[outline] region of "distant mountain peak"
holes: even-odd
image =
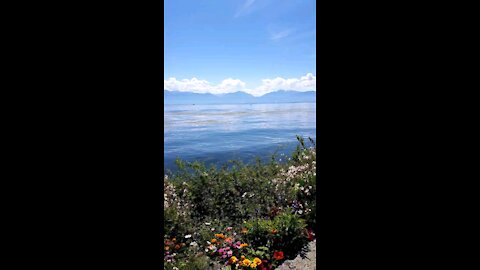
[[[288,103],[297,102],[309,103],[316,102],[316,92],[312,90],[303,92],[288,90],[280,90],[257,97],[242,91],[215,95],[216,94],[173,91],[165,90],[164,88],[164,104],[227,104],[256,103]]]

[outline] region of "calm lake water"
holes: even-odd
[[[316,138],[316,103],[284,103],[282,104],[240,104],[218,105],[164,105],[164,148],[165,168],[174,171],[176,167],[173,163],[177,157],[190,161],[198,160],[203,161],[207,164],[212,164],[220,165],[231,159],[238,159],[248,163],[253,162],[257,156],[266,161],[276,150],[278,155],[282,153],[288,155],[295,149],[297,142],[295,135]]]

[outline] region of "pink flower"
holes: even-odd
[[[226,230],[229,231],[233,229],[232,227],[227,227]]]
[[[228,251],[227,254],[230,258],[233,254],[233,252],[232,251]]]

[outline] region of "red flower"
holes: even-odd
[[[314,239],[314,235],[311,229],[309,230],[308,231],[308,239],[309,241],[313,241]]]
[[[284,253],[281,251],[276,251],[278,252],[274,252],[274,259],[277,260],[282,260],[284,257]]]

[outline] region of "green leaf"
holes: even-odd
[[[258,251],[257,250],[256,255],[262,256],[266,253],[262,251]]]

